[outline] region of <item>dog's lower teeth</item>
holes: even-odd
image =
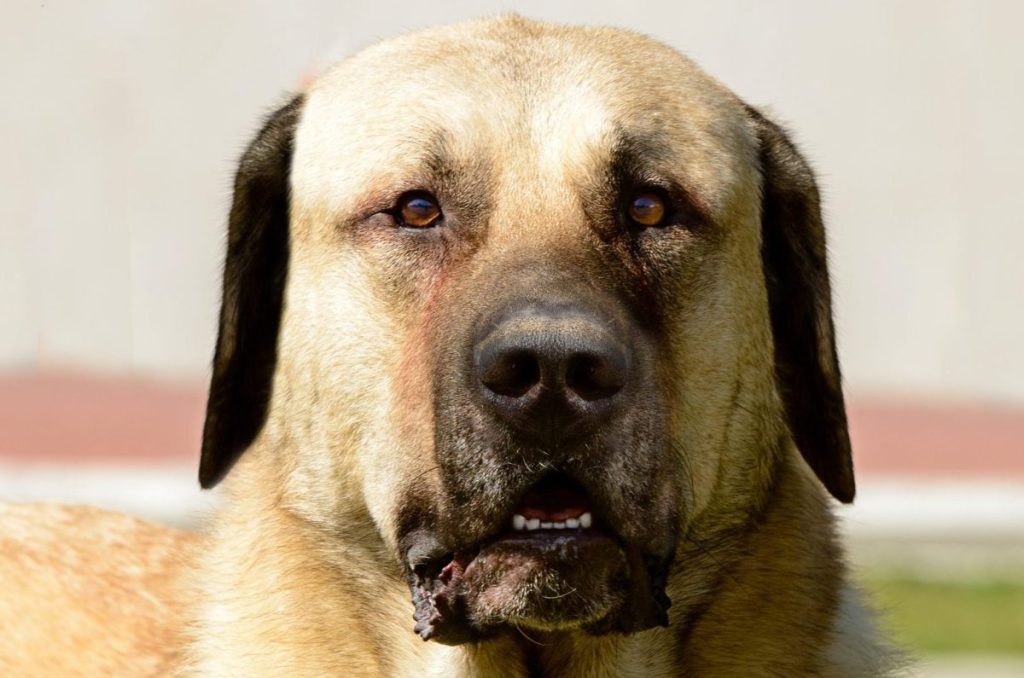
[[[577,518],[569,518],[564,521],[542,521],[536,518],[528,519],[521,514],[514,514],[512,518],[512,526],[515,531],[531,531],[539,529],[552,529],[561,530],[568,529],[589,528],[592,523],[592,516],[588,511]]]

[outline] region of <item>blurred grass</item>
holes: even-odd
[[[1024,654],[1024,581],[1003,581],[997,580],[972,582],[923,580],[897,574],[869,573],[861,578],[861,583],[871,594],[875,603],[884,613],[885,625],[902,646],[920,654],[953,653]]]

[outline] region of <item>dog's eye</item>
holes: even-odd
[[[395,218],[399,225],[408,228],[429,228],[435,226],[442,216],[441,209],[437,201],[431,194],[421,191],[414,191],[403,194],[399,199],[394,211]]]
[[[635,194],[630,198],[627,209],[630,220],[637,226],[646,227],[656,227],[663,224],[667,212],[666,203],[662,196],[652,191],[643,191]]]

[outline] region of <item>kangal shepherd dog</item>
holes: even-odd
[[[12,505],[2,510],[0,667],[5,675],[420,676],[870,676],[890,672],[892,654],[846,575],[831,505],[853,500],[855,487],[832,317],[824,231],[814,175],[783,129],[663,43],[618,29],[566,27],[504,17],[410,34],[369,48],[329,69],[269,117],[240,160],[230,213],[223,297],[199,472],[203,488],[223,482],[223,501],[202,537],[93,509]]]

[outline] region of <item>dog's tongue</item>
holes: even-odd
[[[527,519],[537,519],[554,522],[577,518],[590,509],[585,491],[575,482],[564,476],[553,474],[547,476],[525,494],[516,511]]]

